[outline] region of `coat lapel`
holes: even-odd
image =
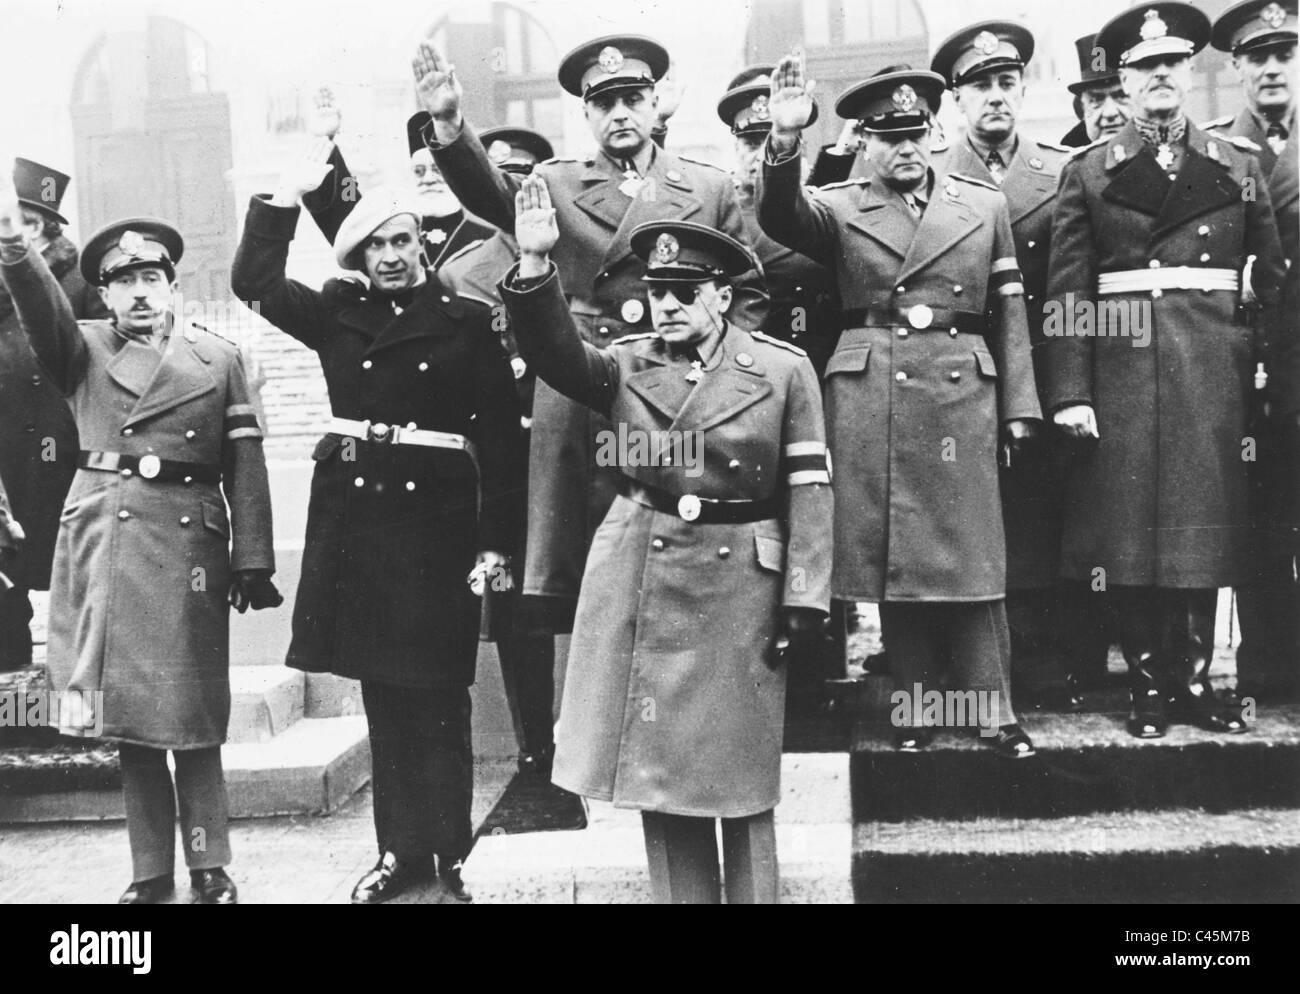
[[[624,385],[662,416],[668,425],[673,423],[692,392],[692,385],[685,380],[685,369],[653,359],[657,365],[628,374],[623,380]]]
[[[623,259],[632,255],[630,236],[636,226],[646,221],[670,218],[681,220],[687,219],[701,208],[701,202],[695,195],[688,175],[676,159],[663,151],[656,149],[642,189],[628,204],[606,249],[601,268],[608,269]],[[622,195],[615,190],[614,195],[622,199]]]
[[[1249,109],[1243,108],[1228,130],[1230,135],[1249,139],[1259,147],[1257,157],[1265,176],[1270,176],[1278,159],[1267,140],[1266,133],[1259,121]]]
[[[1134,125],[1130,121],[1113,137],[1107,147],[1105,170],[1113,177],[1101,193],[1104,199],[1148,216],[1155,216],[1164,202],[1173,184],[1139,136]]]
[[[216,389],[216,382],[207,367],[213,359],[200,345],[189,340],[193,335],[175,327],[168,347],[155,367],[152,378],[125,422],[124,427],[131,426],[196,398]],[[149,346],[131,342],[129,347],[152,350]],[[140,361],[132,358],[131,363]]]
[[[617,229],[626,211],[628,200],[617,188],[622,178],[612,162],[602,154],[598,153],[580,177],[584,188],[573,200],[574,206],[612,231]]]
[[[874,177],[861,187],[858,202],[859,212],[847,220],[847,226],[876,241],[901,259],[905,257],[912,243],[917,226],[913,218],[908,217],[901,202],[895,204],[891,201],[898,200],[880,189],[878,181]]]
[[[721,361],[707,372],[682,405],[670,429],[685,431],[706,431],[728,420],[770,394],[773,388],[763,369],[752,339],[748,334],[729,324],[721,345],[722,354]],[[748,357],[747,364],[736,360],[741,353]],[[684,371],[679,368],[674,371],[684,380]]]
[[[961,198],[960,189],[951,181],[936,181],[930,199],[906,254],[896,282],[903,283],[953,246],[979,228],[982,223],[980,215]]]
[[[464,305],[431,272],[422,290],[400,315],[393,313],[392,319],[386,323],[374,338],[364,354],[368,356],[416,339],[426,337],[442,337],[456,331],[458,320],[464,315]]]
[[[1152,238],[1157,237],[1194,218],[1237,202],[1242,198],[1242,190],[1226,168],[1206,154],[1208,139],[1205,133],[1189,124],[1184,159],[1178,173],[1158,211],[1152,231]]]
[[[1055,197],[1058,184],[1058,177],[1045,171],[1041,157],[1032,157],[1040,164],[1036,169],[1030,162],[1031,155],[1029,151],[1031,143],[1022,137],[1005,176],[1001,188],[1007,201],[1012,225],[1050,202]]]
[[[151,384],[162,356],[151,346],[118,334],[120,345],[116,353],[106,365],[106,372],[113,381],[137,398],[142,397]]]

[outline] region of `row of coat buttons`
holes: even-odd
[[[118,512],[117,516],[119,520],[124,521],[131,520],[133,516],[130,511],[124,509]],[[181,527],[189,527],[192,523],[192,519],[189,515],[184,515],[179,518],[178,522]]]
[[[429,363],[421,361],[416,368],[421,372],[427,372],[430,367]],[[373,368],[373,362],[368,359],[363,361],[361,365],[363,370],[369,370]]]
[[[651,546],[654,551],[662,551],[667,548],[667,543],[662,539],[656,538],[652,541]],[[718,549],[717,554],[719,559],[727,559],[731,555],[731,551],[729,547],[723,546]]]
[[[903,371],[898,371],[895,375],[895,380],[900,383],[905,382],[909,379],[908,374]],[[949,378],[953,381],[959,381],[962,375],[960,371],[954,370],[949,373]]]
[[[358,475],[353,482],[355,487],[360,488],[365,486],[366,482],[364,478]],[[414,481],[407,481],[405,484],[405,489],[409,492],[414,491],[416,488]]]
[[[191,441],[197,436],[197,432],[192,429],[184,431],[184,437],[187,441]],[[132,437],[134,434],[134,429],[127,427],[121,430],[122,437]]]
[[[963,292],[965,288],[961,285],[955,285],[952,286],[952,290],[954,294],[960,296]],[[897,294],[903,294],[907,292],[904,286],[900,285],[896,289]]]

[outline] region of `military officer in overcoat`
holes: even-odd
[[[1009,642],[1004,605],[1006,552],[997,476],[1000,431],[1022,441],[1027,421],[1040,418],[1029,349],[1022,284],[1005,200],[995,185],[954,172],[938,180],[927,165],[930,129],[944,89],[944,78],[932,72],[900,71],[873,77],[849,89],[837,102],[836,113],[863,121],[870,175],[809,193],[798,183],[799,133],[808,120],[811,98],[800,55],[783,57],[773,82],[772,123],[761,181],[758,219],[769,235],[835,270],[844,307],[843,332],[825,372],[829,445],[836,474],[834,595],[843,599],[878,601],[892,670],[909,696],[916,686],[935,689],[940,662],[950,657],[957,688],[985,693],[985,739],[1007,757],[1032,756],[1034,746],[1016,721],[1009,685]],[[899,749],[922,749],[931,734],[907,713],[895,736]]]
[[[1017,124],[1026,91],[1024,71],[1035,51],[1033,34],[1017,23],[985,20],[958,30],[938,46],[930,69],[944,77],[965,120],[966,132],[941,150],[932,150],[931,166],[939,177],[949,172],[978,179],[998,187],[1006,199],[1022,281],[1037,384],[1042,385],[1042,306],[1046,284],[1052,214],[1059,172],[1070,149],[1024,134]],[[1046,701],[1065,680],[1070,686],[1069,695],[1077,701],[1079,666],[1067,659],[1066,626],[1068,595],[1061,587],[1058,575],[1064,480],[1062,440],[1042,431],[1021,459],[1002,465],[1000,485],[1007,542],[1007,612],[1012,641],[1012,672],[1021,700]],[[1099,664],[1104,671],[1104,649]]]
[[[1058,324],[1048,335],[1045,397],[1055,423],[1093,448],[1071,465],[1062,548],[1062,575],[1105,588],[1119,617],[1122,649],[1130,669],[1133,705],[1128,730],[1139,738],[1165,735],[1168,696],[1180,717],[1213,731],[1244,732],[1241,714],[1218,698],[1209,681],[1217,588],[1243,582],[1252,575],[1247,499],[1250,396],[1254,369],[1250,322],[1242,318],[1243,267],[1253,254],[1252,289],[1261,305],[1275,304],[1284,269],[1268,187],[1256,155],[1232,139],[1211,136],[1188,122],[1182,104],[1191,85],[1190,57],[1208,42],[1211,26],[1205,15],[1187,3],[1143,3],[1110,20],[1096,41],[1119,72],[1134,115],[1120,132],[1081,151],[1064,168],[1054,219],[1048,293]]]
[[[259,302],[261,316],[319,354],[334,414],[316,450],[303,560],[287,664],[311,672],[330,672],[360,680],[371,741],[378,862],[353,888],[354,903],[384,902],[435,874],[459,900],[470,900],[460,872],[471,847],[472,766],[469,687],[474,681],[480,606],[466,579],[479,566],[492,577],[505,576],[514,542],[510,495],[519,413],[508,366],[484,304],[459,298],[420,262],[419,207],[409,192],[380,188],[367,191],[346,218],[334,243],[338,264],[369,278],[330,280],[320,292],[285,277],[285,264],[297,221],[299,196],[319,186],[325,166],[319,145],[287,168],[274,195],[252,199],[231,282],[240,299]]]
[[[16,519],[26,534],[22,553],[9,565],[13,589],[0,602],[0,671],[19,669],[32,663],[30,590],[48,590],[61,509],[76,469],[77,437],[74,419],[59,391],[40,368],[19,325],[10,297],[0,288],[0,475],[6,479]],[[28,159],[14,159],[13,180],[21,208],[24,230],[60,283],[78,320],[104,316],[103,304],[79,273],[77,247],[62,234],[67,220],[59,213],[70,179],[66,174]]]
[[[118,741],[134,879],[120,903],[157,903],[173,891],[177,799],[193,898],[201,903],[235,904],[236,887],[222,868],[231,861],[220,747],[225,740],[230,709],[228,611],[277,606],[269,492],[260,429],[249,398],[238,348],[211,333],[174,319],[175,267],[184,245],[176,229],[162,221],[135,217],[108,226],[91,237],[80,256],[81,275],[99,288],[111,319],[77,324],[68,301],[40,255],[24,243],[11,187],[0,190],[0,271],[42,367],[67,399],[80,435],[78,469],[61,514],[51,587],[47,664],[52,685],[60,695],[60,732]],[[169,749],[175,760],[175,784],[166,762]]]
[[[516,231],[522,254],[501,288],[523,354],[559,392],[604,412],[628,446],[619,453],[620,492],[597,532],[583,579],[557,736],[554,782],[584,795],[642,810],[653,895],[661,903],[718,903],[722,893],[713,819],[721,818],[727,903],[773,903],[779,896],[772,811],[778,800],[786,675],[776,641],[783,632],[799,656],[824,622],[830,591],[831,498],[819,391],[814,370],[802,350],[730,322],[731,282],[753,266],[747,247],[705,225],[687,221],[646,222],[629,233],[633,251],[644,261],[655,333],[628,336],[604,350],[582,341],[565,301],[557,268],[547,256],[561,236],[544,182],[534,174],[519,190]]]
[[[669,67],[668,53],[656,41],[638,36],[610,36],[579,45],[561,61],[558,76],[562,89],[580,99],[598,149],[589,157],[553,159],[539,164],[536,170],[552,191],[562,238],[553,255],[582,338],[602,349],[625,334],[649,331],[649,317],[640,283],[645,264],[631,250],[629,234],[637,224],[654,219],[691,219],[745,241],[744,223],[730,178],[724,170],[658,148],[649,134],[656,120],[654,86]],[[609,427],[597,414],[556,394],[543,382],[537,387],[530,462],[531,503],[524,593],[549,598],[557,631],[568,630],[590,539],[616,494],[617,474],[595,464],[595,436]],[[434,120],[428,136],[434,156],[452,188],[470,211],[503,230],[512,230],[518,178],[495,168],[478,138],[461,117],[459,84],[453,70],[431,44],[423,43],[414,62],[418,96]],[[768,301],[757,271],[736,282],[736,319],[750,328],[763,325]]]
[[[1252,141],[1268,185],[1288,270],[1282,299],[1268,328],[1257,330],[1266,379],[1259,390],[1258,453],[1251,467],[1253,476],[1251,497],[1257,528],[1256,577],[1237,589],[1237,610],[1243,637],[1237,652],[1238,694],[1264,700],[1293,695],[1300,687],[1300,592],[1295,577],[1296,556],[1300,548],[1300,344],[1293,328],[1300,301],[1300,140],[1296,135],[1297,46],[1297,5],[1294,0],[1247,0],[1227,9],[1212,26],[1211,44],[1229,54],[1244,91],[1245,105],[1239,112],[1205,124],[1206,132]]]

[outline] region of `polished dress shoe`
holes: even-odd
[[[118,904],[158,904],[170,897],[174,892],[175,886],[173,876],[167,875],[140,881],[132,882],[125,892],[118,898]]]
[[[236,886],[222,867],[190,871],[193,903],[202,904],[230,905],[238,903],[238,895]]]
[[[463,903],[472,903],[473,899],[472,893],[467,889],[462,879],[463,859],[444,856],[438,856],[438,875],[443,885],[456,901]]]
[[[998,727],[996,736],[988,737],[983,737],[999,756],[1010,759],[1026,759],[1037,755],[1031,739],[1018,724],[1013,723]]]
[[[907,753],[919,753],[930,744],[933,738],[933,730],[925,727],[916,728],[912,727],[903,727],[894,729],[893,738],[895,751]]]
[[[372,869],[362,876],[354,888],[350,900],[355,904],[378,904],[392,899],[407,891],[413,886],[428,879],[432,873],[428,870],[399,859],[393,852],[385,852]]]

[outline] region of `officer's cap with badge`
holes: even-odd
[[[771,129],[769,102],[771,87],[771,80],[775,67],[771,65],[747,66],[729,82],[727,90],[717,104],[717,112],[721,120],[731,128],[733,135],[765,136]],[[814,101],[809,126],[818,119],[818,109]]]
[[[647,268],[642,280],[650,284],[719,282],[728,283],[754,268],[753,257],[745,246],[730,236],[706,225],[695,222],[662,220],[642,223],[631,232],[630,241],[633,252],[646,263]]]
[[[480,132],[479,137],[491,162],[506,172],[527,175],[537,163],[551,158],[555,155],[551,144],[544,136],[527,128],[515,127],[496,127]]]
[[[1227,8],[1212,25],[1211,42],[1214,48],[1236,55],[1273,46],[1295,46],[1298,38],[1297,0],[1245,0]]]
[[[1080,70],[1080,80],[1067,85],[1067,90],[1072,93],[1078,95],[1090,89],[1103,89],[1119,84],[1118,66],[1106,57],[1104,51],[1097,45],[1095,32],[1079,37],[1075,42]]]
[[[69,221],[58,212],[70,180],[68,175],[28,159],[14,158],[13,182],[17,198],[20,204],[65,226]]]
[[[901,70],[876,75],[849,88],[836,102],[836,113],[847,120],[860,120],[863,131],[880,134],[922,130],[929,127],[939,110],[945,85],[943,77],[933,72],[921,70]]]
[[[165,221],[145,216],[116,221],[100,229],[89,238],[81,252],[79,268],[88,284],[105,286],[114,276],[131,269],[146,266],[158,266],[165,270],[171,280],[175,280],[175,265],[182,259],[185,242],[177,229]]]
[[[1097,33],[1096,44],[1103,51],[1107,65],[1123,68],[1149,59],[1172,56],[1189,58],[1204,48],[1209,41],[1212,26],[1207,16],[1190,3],[1162,2],[1144,4],[1128,9],[1107,22]]]
[[[598,38],[580,45],[567,54],[560,63],[557,77],[564,91],[586,100],[603,93],[619,89],[651,87],[666,74],[670,63],[668,52],[660,43],[648,37],[635,35],[611,35]]]
[[[931,62],[931,69],[942,76],[950,87],[956,88],[987,72],[1008,69],[1023,70],[1033,55],[1035,44],[1032,34],[1023,26],[1010,22],[992,20],[977,23],[964,28],[950,36],[941,43]]]

